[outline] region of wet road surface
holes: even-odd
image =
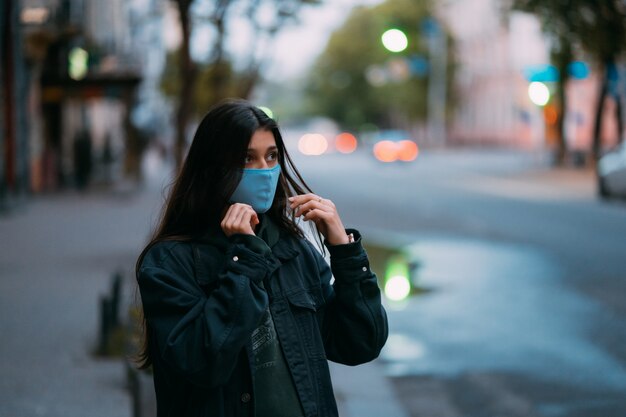
[[[403,303],[388,303],[391,336],[380,360],[411,415],[444,417],[585,416],[626,416],[626,312],[622,298],[626,290],[626,205],[619,202],[607,204],[596,200],[593,177],[589,171],[551,170],[541,157],[513,152],[425,153],[415,165],[380,166],[365,154],[324,156],[316,159],[298,156],[296,162],[316,192],[334,200],[346,224],[361,229],[367,244],[394,248],[418,264],[413,276],[414,284],[423,290]],[[377,265],[376,273],[384,275],[384,264]]]

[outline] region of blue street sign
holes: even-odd
[[[579,79],[583,79],[587,78],[590,72],[588,65],[582,61],[574,61],[568,65],[568,71],[572,78]]]
[[[440,33],[440,25],[435,19],[431,17],[427,17],[422,20],[421,25],[421,31],[425,37],[436,36]]]
[[[526,66],[523,71],[525,78],[530,82],[555,82],[559,80],[559,70],[553,65],[538,65],[536,66]],[[588,77],[590,72],[588,65],[582,61],[573,61],[568,66],[568,72],[571,77],[575,79],[584,79]]]
[[[429,61],[422,56],[418,55],[412,55],[408,61],[409,67],[411,74],[416,75],[414,76],[422,77],[428,74],[429,68]]]
[[[553,82],[558,80],[559,78],[558,70],[552,65],[539,65],[537,66],[529,66],[525,67],[523,71],[526,79],[530,82]]]

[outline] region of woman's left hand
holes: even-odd
[[[324,199],[314,194],[305,194],[289,198],[290,208],[294,210],[296,217],[301,217],[306,221],[313,221],[318,229],[326,239],[330,245],[337,245],[349,243],[349,239],[335,206],[332,200]]]

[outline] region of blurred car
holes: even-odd
[[[599,196],[603,198],[622,197],[626,197],[626,141],[617,146],[617,147],[601,156],[597,164],[597,183]]]
[[[419,154],[419,150],[418,146],[409,133],[403,130],[383,130],[367,133],[362,135],[363,142],[371,147],[373,156],[378,160],[382,162],[393,162],[398,161],[409,162],[415,160]]]

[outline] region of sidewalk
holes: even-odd
[[[35,197],[7,215],[0,217],[0,330],[3,340],[0,344],[0,415],[10,417],[52,416],[57,417],[126,417],[131,415],[131,403],[127,390],[124,364],[120,361],[96,359],[92,354],[97,344],[99,320],[98,313],[99,297],[109,290],[111,274],[120,267],[127,273],[146,234],[153,196],[125,197],[95,194],[82,195],[70,193]]]
[[[335,395],[338,403],[340,417],[408,417],[409,415],[402,407],[390,383],[383,373],[383,369],[378,360],[370,363],[354,367],[349,367],[332,363],[330,368],[335,391]]]
[[[0,333],[4,339],[0,346],[0,416],[13,417],[47,416],[52,417],[130,417],[133,413],[128,389],[123,361],[97,359],[91,354],[96,346],[99,325],[98,298],[109,291],[111,275],[120,268],[126,276],[124,297],[134,297],[133,264],[158,214],[161,199],[160,191],[150,189],[136,194],[103,192],[82,194],[72,193],[34,197],[20,208],[0,218]],[[400,408],[380,365],[376,362],[357,367],[331,365],[341,417],[402,417],[407,416]]]

